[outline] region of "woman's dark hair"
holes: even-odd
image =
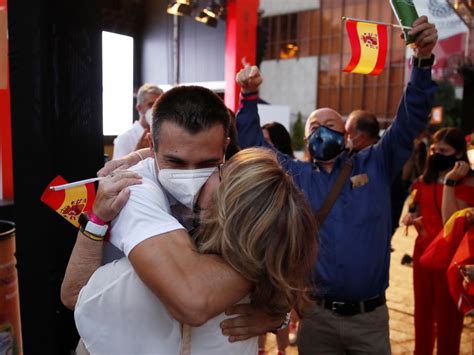
[[[261,129],[266,129],[268,132],[273,145],[277,150],[294,158],[294,153],[293,151],[291,138],[288,131],[286,129],[282,124],[276,122],[272,122],[264,125]]]
[[[455,154],[462,153],[461,157],[457,160],[462,160],[468,162],[467,154],[466,149],[467,149],[467,145],[464,134],[459,128],[444,128],[437,131],[433,136],[431,144],[434,144],[438,142],[443,142],[455,149]],[[425,169],[421,177],[424,182],[428,184],[435,182],[438,178],[439,172],[435,170],[429,160],[430,154],[430,149],[428,149],[427,157],[426,160]]]

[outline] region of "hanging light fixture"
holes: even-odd
[[[192,0],[172,0],[174,1],[169,1],[167,8],[167,13],[173,15],[184,16],[190,16],[194,5]]]
[[[212,0],[207,7],[202,10],[195,18],[196,21],[203,23],[211,27],[217,27],[217,22],[218,24],[217,18],[225,18],[226,14],[225,2],[221,0],[218,4],[215,0]]]

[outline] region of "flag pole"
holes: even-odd
[[[101,180],[104,177],[94,177],[96,178],[91,178],[74,182],[61,185],[51,186],[50,185],[50,190],[57,191],[68,189],[79,186],[84,185],[88,183],[90,183]]]
[[[384,25],[398,28],[403,29],[410,30],[414,27],[403,26],[389,23],[377,21],[374,21],[363,19],[352,18],[344,16],[342,18],[343,22],[344,21],[348,20],[360,22],[364,22],[368,23]]]

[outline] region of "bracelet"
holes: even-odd
[[[275,334],[279,331],[284,329],[287,328],[290,322],[291,316],[291,311],[287,313],[284,320],[280,326],[276,328],[271,331],[274,335]]]
[[[87,214],[89,218],[90,221],[98,225],[105,225],[108,223],[104,221],[101,218],[94,214],[94,213],[91,209]]]
[[[82,228],[80,228],[80,232],[85,236],[90,239],[94,241],[104,241],[104,237],[95,235],[91,233],[86,231]]]
[[[444,185],[447,186],[453,187],[457,185],[458,183],[458,181],[453,179],[445,179],[444,181]]]
[[[139,156],[140,160],[144,160],[144,158],[140,152],[138,151],[134,151],[134,153],[135,153]]]

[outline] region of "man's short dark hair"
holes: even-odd
[[[374,139],[378,139],[379,137],[380,126],[378,121],[375,115],[367,111],[363,110],[358,110],[351,112],[350,117],[355,120],[355,130],[366,133],[368,137]]]
[[[153,114],[152,133],[154,149],[158,150],[158,138],[161,126],[163,122],[170,122],[184,129],[191,134],[195,134],[208,129],[218,124],[222,125],[227,136],[230,124],[230,119],[227,107],[221,99],[209,89],[198,86],[180,86],[172,89],[160,96],[153,106]]]

